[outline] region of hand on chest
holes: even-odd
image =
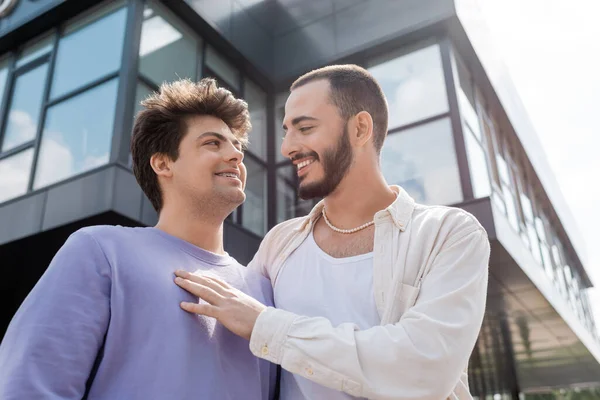
[[[323,219],[319,219],[316,223],[313,230],[313,234],[316,244],[326,253],[335,258],[342,258],[355,256],[368,253],[373,251],[375,226],[371,226],[360,231],[349,234],[337,233],[330,229],[325,223]]]

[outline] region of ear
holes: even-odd
[[[367,111],[362,111],[355,115],[354,120],[354,126],[351,132],[351,139],[355,145],[361,147],[365,145],[372,138],[373,134],[373,121],[371,116]]]
[[[152,168],[158,177],[162,177],[169,178],[172,176],[172,171],[171,166],[172,162],[168,155],[161,153],[155,153],[150,160],[150,164]]]

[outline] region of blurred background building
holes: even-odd
[[[401,185],[420,203],[459,206],[474,214],[487,229],[492,243],[489,291],[486,318],[470,363],[470,386],[476,398],[508,399],[565,388],[583,389],[600,385],[600,341],[585,290],[592,285],[586,269],[583,242],[559,189],[534,130],[501,61],[494,52],[475,4],[468,0],[170,0],[166,1],[0,0],[0,258],[1,278],[0,338],[16,310],[68,236],[81,227],[94,224],[153,225],[158,217],[132,176],[129,151],[130,132],[140,101],[165,81],[211,76],[249,103],[252,119],[251,143],[245,159],[248,170],[247,201],[228,218],[225,228],[226,250],[243,263],[249,262],[265,232],[280,221],[307,213],[314,203],[297,200],[295,169],[279,154],[283,109],[289,85],[299,74],[330,63],[355,63],[369,69],[383,87],[390,107],[389,134],[382,152],[382,167],[388,183]]]

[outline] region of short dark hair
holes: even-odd
[[[388,119],[388,108],[384,93],[375,78],[365,69],[356,65],[331,65],[308,72],[297,79],[290,87],[290,91],[314,81],[325,80],[329,81],[331,91],[330,95],[332,103],[337,107],[342,117],[346,120],[362,111],[368,112],[373,120],[373,142],[378,155],[381,150],[387,133]]]
[[[139,184],[157,212],[160,212],[163,206],[162,192],[156,175],[150,164],[150,160],[153,155],[158,153],[167,155],[171,160],[177,160],[179,153],[179,146],[187,131],[187,122],[190,117],[208,115],[216,117],[224,121],[242,144],[247,145],[247,134],[251,127],[250,118],[247,102],[237,98],[227,89],[218,87],[216,81],[211,78],[205,78],[197,82],[193,82],[187,78],[170,83],[163,83],[160,87],[159,92],[155,92],[141,103],[144,109],[137,114],[132,134],[131,147],[134,174]]]

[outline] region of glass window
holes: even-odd
[[[242,225],[257,234],[263,236],[266,232],[267,223],[266,212],[267,184],[266,181],[266,169],[261,165],[248,157],[244,159],[247,170],[247,181],[245,190],[246,196],[246,200],[243,205],[242,220]]]
[[[522,206],[525,218],[526,218],[527,222],[533,224],[534,218],[532,204],[529,198],[526,194],[522,193],[520,194],[521,202]]]
[[[114,79],[88,91],[58,104],[48,109],[42,139],[34,186],[38,188],[60,181],[108,162],[110,152],[117,92],[118,80]]]
[[[496,158],[496,162],[498,167],[498,171],[502,182],[509,184],[510,182],[510,178],[508,166],[503,156],[497,153]]]
[[[0,160],[0,202],[2,202],[26,193],[33,159],[33,147],[8,158]]]
[[[148,86],[140,82],[138,82],[136,90],[135,104],[134,109],[134,117],[144,108],[141,104],[141,102],[151,95],[154,91],[148,87]]]
[[[482,142],[482,136],[480,127],[479,123],[479,119],[475,110],[467,98],[464,92],[459,88],[458,93],[459,102],[460,106],[460,111],[464,121],[471,131],[474,134],[478,141]]]
[[[462,193],[451,127],[449,119],[443,119],[431,123],[406,130],[389,136],[383,146],[381,157],[382,170],[388,183],[401,186],[418,202],[428,204],[454,204],[462,201]]]
[[[504,200],[506,205],[507,215],[510,225],[514,228],[516,232],[520,232],[520,227],[519,220],[517,212],[517,204],[512,193],[508,187],[504,185],[503,190]]]
[[[275,101],[275,110],[274,114],[275,118],[275,145],[276,161],[279,162],[289,159],[281,154],[281,147],[283,140],[284,132],[282,127],[285,114],[285,104],[287,100],[288,93],[282,93],[277,95]]]
[[[277,171],[278,171],[278,175],[285,179],[291,184],[295,184],[296,180],[297,172],[297,168],[293,165],[290,162],[289,164],[279,167]]]
[[[483,121],[483,125],[485,136],[485,140],[487,147],[487,152],[490,156],[488,161],[491,168],[492,174],[494,181],[498,187],[501,185],[501,181],[496,163],[496,159],[493,155],[495,154],[494,147],[494,143],[496,132],[493,122],[487,117],[484,117]]]
[[[541,246],[542,256],[544,267],[544,271],[545,269],[547,276],[552,280],[550,281],[554,281],[554,271],[552,262],[549,250],[547,245],[543,244]]]
[[[547,240],[545,232],[545,227],[543,222],[541,218],[536,216],[535,223],[539,239],[545,243],[547,243]]]
[[[200,46],[200,40],[186,30],[173,16],[161,7],[153,4],[152,7],[145,6],[139,53],[139,72],[158,85],[164,82],[170,82],[182,78],[189,78],[195,81],[198,62],[198,50]]]
[[[12,100],[10,105],[4,139],[2,146],[2,151],[6,151],[32,140],[35,138],[39,120],[43,98],[43,93],[47,75],[48,64],[46,63],[18,77],[14,85]]]
[[[294,211],[295,207],[296,193],[297,192],[295,188],[287,183],[283,178],[277,177],[277,223],[279,223],[295,217],[295,213]]]
[[[252,125],[252,129],[249,135],[249,150],[253,153],[265,161],[267,154],[267,150],[266,146],[267,142],[267,99],[266,94],[250,81],[246,80],[244,88],[244,96],[248,104]]]
[[[213,72],[221,78],[229,85],[236,90],[240,90],[240,74],[238,70],[218,53],[215,49],[210,46],[207,46],[206,55],[206,64],[210,69]]]
[[[55,70],[51,93],[53,98],[60,96],[113,72],[117,71],[121,64],[126,18],[126,9],[122,8],[107,15],[103,9],[102,17],[82,27],[77,24],[77,29],[71,28],[70,33],[60,39],[57,52]]]
[[[394,128],[448,111],[448,106],[446,90],[440,54],[439,46],[436,44],[390,60],[389,54],[385,60],[372,62],[369,70],[377,80],[381,86],[387,99],[389,110],[389,130]]]
[[[0,59],[0,106],[1,106],[6,86],[6,84],[8,76],[8,72],[9,68],[8,65],[9,61],[6,57],[5,59]]]
[[[19,56],[17,60],[16,66],[19,67],[28,63],[29,62],[34,60],[43,55],[48,53],[52,50],[54,42],[54,34],[50,34],[41,38],[37,38],[33,41],[27,44],[22,52]]]
[[[474,198],[481,198],[490,196],[492,190],[488,170],[486,155],[483,149],[468,126],[463,125],[465,142],[466,146],[469,169]]]

